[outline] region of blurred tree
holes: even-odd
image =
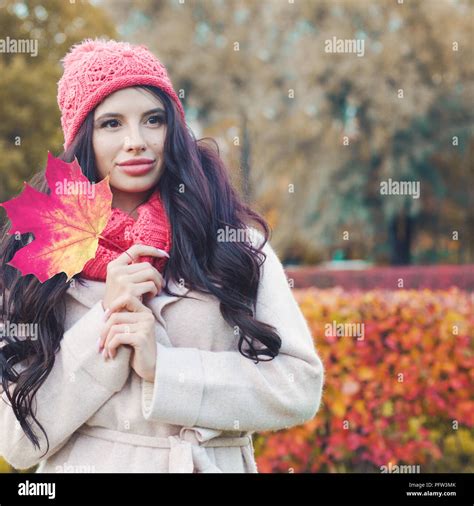
[[[37,57],[26,53],[0,53],[0,98],[1,110],[0,137],[0,201],[4,201],[21,191],[23,181],[45,166],[48,150],[54,153],[61,151],[63,140],[60,122],[60,115],[57,103],[57,83],[62,73],[61,59],[72,45],[87,37],[116,37],[114,26],[101,9],[84,2],[73,3],[60,0],[30,0],[26,2],[10,0],[0,0],[0,35],[4,39],[36,40],[38,45]]]
[[[250,0],[140,0],[95,0],[93,5],[82,2],[0,0],[0,30],[13,38],[37,38],[40,47],[38,56],[0,54],[0,101],[3,109],[0,130],[0,199],[20,191],[22,181],[45,161],[45,148],[59,151],[62,142],[56,98],[56,82],[62,72],[59,61],[71,44],[87,37],[114,35],[114,21],[122,39],[146,44],[163,60],[186,107],[188,122],[216,139],[246,200],[251,200],[275,228],[274,242],[282,254],[304,262],[330,258],[334,250],[343,249],[347,256],[399,263],[414,261],[473,261],[467,234],[474,221],[468,202],[473,118],[473,63],[469,21],[473,7],[468,1],[391,3],[299,0],[293,3],[283,0],[257,2]],[[380,182],[390,180],[420,182],[420,199],[408,195],[381,195]],[[364,41],[364,54],[325,52],[328,39]],[[34,125],[30,118],[41,118]]]
[[[451,237],[451,230],[460,230],[465,262],[473,257],[467,247],[466,206],[469,177],[467,163],[447,175],[446,168],[462,158],[471,139],[474,114],[472,106],[474,60],[470,43],[472,6],[468,1],[391,3],[299,0],[293,3],[287,1],[217,0],[156,1],[144,0],[132,5],[127,1],[101,1],[118,23],[120,34],[149,46],[163,59],[186,105],[188,119],[198,119],[205,127],[205,134],[220,131],[230,165],[238,169],[236,177],[245,196],[264,212],[273,226],[278,225],[274,241],[288,253],[294,243],[307,244],[308,252],[301,248],[300,255],[313,258],[321,252],[329,259],[333,250],[342,247],[356,256],[389,261],[396,264],[410,263],[415,242],[436,220],[436,228],[427,231],[433,236]],[[381,195],[380,182],[388,180],[420,182],[420,199],[414,199],[412,195]],[[364,54],[325,52],[326,41],[334,38],[364,40]],[[449,216],[440,218],[440,208],[450,209]]]

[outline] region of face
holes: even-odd
[[[141,203],[145,197],[149,195],[160,179],[163,167],[163,151],[166,132],[166,118],[164,105],[160,99],[146,90],[131,87],[116,91],[108,96],[97,107],[94,114],[93,146],[97,169],[101,179],[110,174],[110,184],[114,198],[113,206],[128,210]]]

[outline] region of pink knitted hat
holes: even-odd
[[[163,90],[172,98],[185,122],[184,108],[174,90],[165,68],[159,60],[143,45],[133,45],[129,43],[100,39],[86,39],[80,43],[72,46],[69,52],[62,60],[64,67],[64,74],[58,82],[58,92],[57,99],[61,114],[61,123],[65,140],[64,149],[67,149],[72,142],[87,114],[107,96],[117,90],[136,85],[153,85]]]

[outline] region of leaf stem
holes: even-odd
[[[113,241],[99,234],[97,237],[111,244],[124,253],[125,253],[129,256],[133,263],[135,262],[134,258],[125,250],[120,246]]]

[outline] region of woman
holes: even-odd
[[[313,418],[320,405],[324,368],[315,350],[309,328],[289,288],[282,265],[268,242],[269,229],[263,218],[246,206],[234,191],[219,155],[203,143],[198,143],[186,127],[183,108],[160,61],[144,47],[120,42],[89,39],[73,47],[64,59],[64,73],[58,84],[58,98],[65,141],[61,160],[71,162],[76,155],[84,174],[93,184],[110,175],[113,210],[95,256],[70,283],[62,272],[42,284],[31,274],[24,276],[6,263],[31,240],[31,233],[8,237],[5,228],[1,245],[2,321],[35,323],[38,330],[36,338],[5,337],[0,353],[2,383],[0,409],[0,453],[14,468],[27,469],[39,463],[38,472],[256,472],[251,433],[295,426]],[[37,188],[49,194],[43,172],[32,179]],[[222,240],[222,230],[242,233],[237,240]],[[262,227],[263,234],[249,224],[252,219]]]

